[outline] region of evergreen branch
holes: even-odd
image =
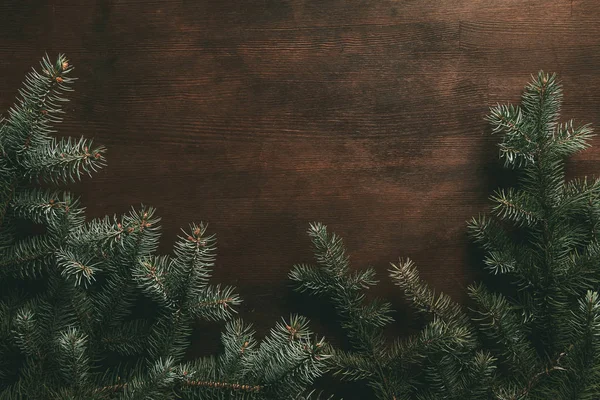
[[[308,231],[313,247],[318,266],[316,269],[305,265],[295,265],[289,275],[297,284],[297,291],[312,291],[316,294],[324,294],[331,300],[341,318],[342,325],[352,342],[361,353],[371,361],[376,378],[372,380],[371,384],[379,386],[382,393],[389,397],[393,396],[393,390],[385,375],[381,355],[384,351],[385,342],[381,333],[381,328],[392,321],[390,314],[391,308],[388,303],[382,303],[377,301],[367,302],[361,290],[376,283],[373,272],[368,270],[364,273],[353,274],[349,273],[349,262],[343,242],[335,233],[329,235],[325,226],[320,223],[312,223]]]
[[[536,133],[536,141],[540,142],[542,148],[545,144],[549,134],[554,130],[557,122],[562,101],[562,88],[557,79],[556,74],[547,74],[540,70],[535,78],[533,75],[531,80],[524,90],[521,101],[523,111],[525,119],[532,124],[531,130]]]
[[[563,218],[575,218],[582,216],[588,219],[592,233],[592,238],[596,238],[598,219],[598,207],[600,204],[600,179],[595,179],[589,183],[587,177],[581,178],[575,178],[565,183],[562,192],[561,201],[555,209],[555,213]]]
[[[18,183],[16,178],[12,172],[2,169],[0,173],[5,178],[0,180],[0,226],[4,228],[5,222],[5,217],[9,208],[9,207],[12,202],[16,189]]]
[[[117,219],[116,214],[111,218],[106,216],[102,218],[94,219],[73,230],[68,239],[70,247],[83,251],[96,251],[97,255],[105,259],[109,257],[109,254],[113,253],[113,249],[117,243],[121,243],[120,240],[126,229],[122,225]]]
[[[206,235],[206,224],[192,224],[176,242],[174,258],[154,256],[160,234],[154,208],[142,206],[122,216],[85,221],[84,210],[70,193],[56,190],[53,186],[74,182],[104,166],[106,149],[84,138],[53,138],[51,124],[60,120],[62,96],[72,81],[67,75],[71,68],[63,55],[53,66],[45,57],[42,72],[33,71],[27,78],[20,103],[11,110],[9,121],[0,120],[0,238],[0,276],[9,278],[2,281],[0,295],[0,398],[35,398],[108,400],[115,399],[213,398],[264,399],[268,398],[305,399],[312,397],[306,390],[327,367],[329,348],[323,339],[315,339],[303,318],[297,317],[277,326],[259,347],[250,329],[232,322],[223,338],[225,351],[221,358],[207,357],[191,363],[179,363],[189,346],[193,322],[197,318],[208,320],[229,319],[241,301],[232,287],[208,284],[215,257],[215,235]],[[44,226],[45,234],[23,239],[16,229],[22,218]],[[45,280],[25,282],[25,298],[2,289],[22,283],[9,275],[25,278],[42,276]],[[356,288],[371,285],[373,271],[348,275],[348,282]],[[361,311],[374,316],[386,306],[373,303]],[[47,189],[29,187],[43,182],[51,184]],[[138,318],[140,312],[149,314],[143,319],[126,318],[133,313]]]
[[[567,123],[559,124],[553,134],[553,139],[549,145],[549,152],[556,157],[564,157],[569,156],[579,151],[584,150],[590,146],[589,141],[594,135],[590,124],[586,124],[578,127],[573,126],[573,120],[569,120]]]
[[[170,259],[166,256],[141,257],[134,266],[132,275],[142,290],[147,293],[160,304],[169,307],[175,306],[174,300],[171,293],[172,289],[168,282],[170,265]]]
[[[496,370],[496,359],[490,354],[484,351],[478,350],[475,356],[468,366],[468,371],[463,379],[462,386],[464,388],[464,392],[461,397],[471,399],[485,399],[490,398],[494,377],[493,375]]]
[[[518,226],[525,224],[530,225],[538,222],[541,218],[538,212],[539,206],[536,202],[536,200],[525,192],[509,188],[508,190],[498,189],[490,199],[496,203],[492,210],[499,218],[511,220]]]
[[[160,233],[160,227],[158,224],[160,218],[154,216],[156,210],[152,207],[147,207],[142,204],[138,210],[132,208],[128,214],[123,215],[119,228],[122,229],[122,235],[116,237],[122,247],[128,251],[128,259],[124,266],[129,267],[141,257],[149,256],[157,250]]]
[[[197,302],[190,304],[190,312],[197,318],[202,318],[206,320],[225,320],[231,318],[232,314],[236,312],[234,307],[239,305],[242,301],[238,294],[234,293],[234,288],[228,286],[223,288],[219,285],[214,286],[206,286],[202,291]]]
[[[234,374],[241,369],[244,358],[255,351],[256,345],[256,341],[254,337],[255,333],[252,329],[252,325],[245,325],[241,319],[237,319],[228,322],[222,335],[221,340],[225,350],[219,358],[220,369],[222,376],[235,376]]]
[[[334,233],[330,235],[327,232],[326,226],[320,223],[311,223],[308,232],[314,247],[314,252],[318,265],[331,275],[339,277],[343,276],[348,271],[349,263],[345,248],[341,238]]]
[[[46,236],[32,236],[21,240],[15,243],[10,247],[0,249],[0,276],[10,275],[22,278],[35,278],[41,275],[48,262],[52,257],[54,253],[52,241]]]
[[[433,362],[426,366],[424,370],[424,375],[429,383],[425,393],[440,398],[446,398],[450,399],[459,398],[460,389],[458,380],[459,378],[457,371],[452,369],[454,366],[451,359],[447,356],[444,356],[440,358],[434,359]]]
[[[342,240],[334,234],[329,235],[325,226],[319,223],[315,223],[310,226],[308,233],[313,242],[315,256],[318,263],[318,268],[301,265],[294,266],[289,277],[296,282],[299,291],[308,291],[314,289],[314,294],[327,294],[334,304],[342,319],[342,323],[350,329],[350,335],[356,338],[358,343],[364,343],[373,338],[372,331],[385,325],[392,321],[389,315],[391,311],[389,304],[377,301],[367,302],[361,290],[378,282],[374,278],[374,270],[370,269],[352,274],[348,270],[349,266]]]
[[[170,357],[174,361],[180,361],[183,356],[188,345],[188,339],[192,332],[191,322],[192,320],[187,312],[181,309],[172,311],[164,310],[163,313],[151,328],[148,338],[148,352],[152,359]]]
[[[165,394],[170,392],[177,379],[174,362],[172,358],[168,357],[164,359],[160,358],[150,368],[148,372],[145,376],[136,377],[123,386],[123,391],[120,398],[130,400],[158,400],[164,398]]]
[[[555,361],[551,363],[547,366],[543,370],[536,373],[528,380],[526,386],[512,398],[509,400],[517,400],[526,398],[538,383],[544,375],[548,376],[554,371],[563,371],[567,370],[560,365],[561,360],[567,353],[563,351]]]
[[[27,306],[25,306],[18,310],[14,324],[14,331],[16,343],[24,353],[30,356],[38,356],[42,353],[40,347],[42,340],[40,336],[40,331],[37,326],[38,322],[35,314],[31,308]]]
[[[511,238],[502,225],[496,220],[481,214],[479,217],[473,217],[468,224],[469,235],[486,251],[486,256],[484,260],[486,266],[489,271],[494,274],[512,274],[518,278],[518,284],[524,288],[529,286],[534,282],[538,280],[538,272],[535,266],[536,254],[530,249],[522,245],[514,243]]]
[[[446,323],[455,323],[467,327],[468,325],[468,319],[461,309],[459,305],[455,303],[446,295],[442,293],[436,296],[435,292],[430,289],[426,283],[422,282],[412,260],[408,259],[404,262],[401,258],[397,264],[391,264],[392,268],[389,270],[390,276],[396,285],[402,288],[406,296],[420,312],[431,313]]]
[[[129,278],[117,273],[114,268],[106,278],[103,283],[101,290],[90,293],[91,300],[96,310],[95,321],[96,325],[100,327],[108,325],[112,322],[120,322],[131,313],[131,309],[134,304],[135,298],[135,286],[130,283]]]
[[[117,384],[99,387],[94,390],[95,393],[110,393],[110,394],[124,391],[128,384],[126,383],[120,383],[122,384]]]
[[[472,310],[480,316],[472,318],[476,321],[479,322],[483,332],[492,340],[502,347],[499,350],[507,366],[523,376],[528,376],[531,370],[537,365],[535,351],[531,346],[520,326],[518,320],[506,299],[501,294],[494,294],[487,291],[482,284],[469,286],[469,296],[477,303],[479,310]]]
[[[486,119],[492,126],[492,133],[504,133],[503,141],[499,144],[501,156],[505,158],[505,166],[519,167],[533,163],[535,158],[535,154],[539,151],[538,145],[530,135],[527,130],[523,118],[523,114],[520,108],[509,105],[498,105],[490,109],[490,112]]]
[[[509,252],[503,251],[488,251],[484,259],[484,263],[490,272],[495,275],[500,274],[506,274],[511,273],[516,271],[517,267],[517,262]]]
[[[568,354],[564,368],[567,376],[563,383],[556,379],[550,384],[558,389],[565,398],[596,399],[600,394],[600,298],[597,292],[588,290],[585,296],[578,300],[578,309],[572,312],[572,320],[569,324],[568,340],[570,344],[567,349],[560,354],[560,358]]]
[[[297,291],[302,293],[307,292],[316,295],[323,295],[328,294],[331,287],[335,285],[335,281],[332,282],[330,274],[325,274],[317,267],[304,264],[298,264],[293,267],[289,274],[289,278],[297,285],[295,287]]]
[[[140,354],[146,349],[147,338],[149,333],[149,323],[145,320],[136,319],[131,321],[125,321],[121,324],[108,327],[100,332],[98,339],[100,345],[109,350],[125,355]]]
[[[88,240],[95,237],[98,232],[101,238],[109,242],[114,241],[113,245],[106,246],[106,262],[102,264],[105,271],[110,272],[105,281],[101,291],[95,293],[94,301],[99,314],[99,324],[104,325],[111,321],[119,321],[130,313],[135,299],[137,286],[132,275],[133,269],[139,259],[150,256],[157,248],[160,235],[160,228],[157,224],[161,219],[154,216],[155,208],[142,206],[139,210],[132,209],[129,213],[122,216],[121,222],[117,222],[116,227],[110,227],[108,218],[100,224],[100,232],[88,231],[88,235],[83,242],[79,242],[77,246],[96,248]]]
[[[308,321],[303,316],[291,316],[289,322],[277,323],[275,327],[260,345],[256,351],[244,359],[243,374],[253,381],[264,381],[269,391],[274,396],[281,396],[292,393],[300,394],[315,378],[321,374],[324,366],[325,359],[329,358],[328,348],[322,340],[312,342],[312,333],[308,327]],[[260,371],[251,367],[255,365],[261,365]]]
[[[376,379],[370,359],[358,354],[349,353],[341,350],[335,350],[332,355],[330,368],[333,369],[333,374],[345,381],[358,381],[363,380],[370,381]]]
[[[57,264],[61,271],[61,275],[67,279],[74,282],[74,286],[79,286],[83,283],[83,287],[88,287],[95,279],[95,274],[102,271],[97,266],[99,262],[95,262],[90,258],[82,259],[78,260],[75,254],[68,250],[59,249],[56,253]]]
[[[82,175],[85,174],[92,176],[92,172],[96,172],[106,165],[103,153],[107,150],[102,146],[92,149],[92,141],[82,137],[77,141],[70,137],[57,139],[53,138],[48,142],[33,148],[22,158],[21,162],[26,173],[25,177],[31,179],[37,177],[43,181],[56,184],[67,183],[73,183],[81,180]]]
[[[72,327],[61,333],[58,340],[58,358],[60,369],[64,379],[74,391],[73,395],[78,396],[82,395],[81,391],[85,387],[89,377],[90,361],[86,353],[87,343],[87,337],[76,329]]]
[[[58,219],[60,215],[64,213],[80,207],[80,203],[78,198],[74,198],[70,192],[54,190],[49,189],[34,188],[17,190],[10,204],[13,215],[17,217],[30,220],[36,223],[46,223],[49,221]]]
[[[175,291],[174,295],[179,301],[192,302],[199,296],[202,289],[206,286],[211,275],[211,269],[214,265],[216,246],[216,240],[215,235],[205,236],[207,225],[202,223],[199,225],[191,224],[189,233],[182,229],[184,236],[179,236],[174,246],[174,251],[175,257],[171,268],[175,274]]]
[[[313,390],[309,392],[310,393],[300,395],[294,400],[322,400],[322,397],[323,393],[321,392],[317,392]],[[334,396],[330,395],[328,398],[323,400],[334,400]]]
[[[48,141],[48,136],[52,131],[49,124],[61,121],[60,115],[63,111],[59,103],[68,101],[61,96],[66,92],[72,90],[69,86],[75,79],[68,76],[72,69],[64,55],[60,54],[55,63],[51,62],[47,55],[41,60],[42,74],[33,69],[27,76],[23,86],[19,91],[18,104],[9,110],[9,118],[0,133],[0,142],[7,157],[18,162],[20,155],[26,154],[30,147],[36,147],[42,145]]]

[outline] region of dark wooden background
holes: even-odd
[[[59,51],[68,55],[79,78],[60,134],[91,137],[108,148],[108,168],[77,186],[90,217],[122,213],[141,203],[155,206],[163,220],[162,253],[169,253],[180,228],[204,220],[218,236],[219,249],[215,280],[237,286],[245,301],[239,313],[264,334],[280,316],[299,311],[311,317],[315,328],[339,339],[326,311],[292,292],[286,275],[293,264],[313,260],[306,232],[310,221],[320,221],[345,238],[354,267],[375,266],[382,281],[376,293],[390,300],[399,311],[392,335],[418,327],[399,291],[388,282],[386,269],[399,257],[411,257],[432,285],[464,303],[466,285],[476,278],[481,261],[466,235],[466,220],[488,208],[487,196],[506,178],[497,157],[496,138],[490,135],[484,120],[488,107],[498,102],[516,102],[530,75],[541,69],[559,74],[565,89],[564,117],[600,125],[600,2],[594,0],[136,0],[59,1],[3,0],[0,6],[0,110],[10,107],[25,74],[47,52],[53,59]],[[571,173],[592,175],[600,170],[600,139],[594,140],[595,147],[577,156],[568,166]],[[193,351],[199,355],[218,344],[218,330],[198,328]]]

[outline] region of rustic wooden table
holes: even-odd
[[[512,181],[497,159],[496,141],[483,121],[489,106],[499,102],[516,102],[530,75],[541,69],[558,73],[565,87],[564,117],[600,126],[600,5],[597,0],[236,0],[134,0],[60,1],[4,0],[0,5],[0,110],[6,110],[12,103],[25,73],[47,52],[52,57],[63,51],[71,60],[79,79],[59,134],[91,137],[108,148],[108,168],[72,188],[81,194],[89,217],[126,213],[132,205],[147,204],[157,207],[164,231],[161,252],[169,253],[181,226],[205,220],[218,236],[219,251],[214,280],[236,285],[245,300],[239,314],[264,334],[280,316],[299,311],[311,317],[314,327],[336,340],[338,333],[327,309],[292,293],[286,274],[294,263],[312,261],[311,247],[305,232],[310,221],[320,221],[345,238],[354,267],[375,266],[382,280],[376,295],[388,298],[399,311],[392,335],[416,329],[419,323],[386,277],[389,264],[401,256],[413,258],[427,280],[459,301],[466,301],[464,287],[479,275],[480,257],[466,236],[466,220],[488,208],[487,197],[496,186]],[[600,138],[568,164],[571,173],[592,175],[600,172]],[[217,325],[199,328],[193,354],[204,354],[219,345]]]

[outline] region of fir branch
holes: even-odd
[[[492,133],[504,133],[503,141],[499,144],[501,155],[505,160],[505,166],[520,167],[528,165],[535,161],[535,155],[539,150],[538,144],[534,140],[527,131],[523,118],[523,114],[520,108],[510,105],[498,105],[490,110],[490,112],[486,119],[492,126]]]
[[[540,70],[536,77],[534,75],[523,91],[521,102],[524,115],[526,119],[532,123],[531,131],[536,133],[536,139],[543,147],[550,133],[554,130],[557,122],[562,101],[562,88],[560,83],[558,82],[556,74],[547,74]]]
[[[148,347],[147,351],[151,359],[170,357],[176,362],[180,362],[189,344],[188,340],[192,332],[191,319],[188,313],[181,309],[174,310],[162,310],[162,313],[152,327],[147,341]]]
[[[556,387],[558,392],[565,398],[595,399],[600,395],[600,297],[597,292],[588,290],[585,296],[578,300],[578,309],[572,312],[573,319],[569,324],[571,328],[567,334],[567,339],[570,344],[560,355],[555,365],[560,365],[560,358],[566,357],[566,362],[561,365],[567,376],[563,383],[558,378],[551,382],[552,387]]]
[[[149,321],[137,319],[130,321],[125,321],[121,324],[111,326],[99,332],[97,340],[102,348],[125,355],[140,354],[146,350],[147,341],[149,332]]]
[[[155,256],[160,235],[155,209],[143,205],[120,217],[107,217],[85,222],[84,210],[72,194],[54,189],[57,184],[73,182],[105,166],[104,146],[94,146],[89,139],[53,138],[51,124],[60,121],[62,96],[73,79],[66,76],[72,68],[62,55],[54,65],[44,58],[42,73],[33,71],[27,78],[20,103],[11,110],[8,121],[0,120],[0,262],[0,275],[3,279],[0,297],[0,398],[107,399],[158,399],[171,398],[308,399],[307,389],[327,367],[329,348],[323,339],[317,340],[309,330],[305,318],[293,317],[287,324],[279,324],[260,345],[253,339],[253,333],[241,323],[232,323],[223,337],[225,352],[220,358],[208,357],[189,363],[179,363],[190,344],[190,337],[195,319],[224,320],[231,317],[241,300],[232,287],[208,284],[215,257],[214,235],[206,235],[206,224],[194,225],[175,243],[175,257]],[[22,218],[44,226],[44,235],[21,239],[14,228]],[[24,297],[3,288],[21,283],[21,279],[40,277],[45,280],[26,282]],[[145,319],[128,319],[149,301],[153,306]],[[349,280],[360,287],[370,280],[368,273],[353,275]],[[51,184],[45,189],[29,187],[43,182]]]
[[[125,232],[125,229],[119,221],[116,215],[112,217],[106,216],[102,218],[93,219],[87,222],[83,225],[74,229],[69,236],[69,247],[82,251],[94,251],[99,256],[106,259],[112,253],[114,248],[117,244],[122,243],[120,239]]]
[[[207,225],[202,223],[199,225],[191,224],[189,233],[182,229],[184,236],[179,236],[174,246],[174,251],[175,257],[171,268],[176,274],[174,277],[175,292],[173,296],[183,302],[190,302],[195,300],[206,285],[211,275],[210,270],[214,265],[216,246],[216,240],[215,235],[205,236]]]
[[[478,309],[472,310],[479,315],[473,318],[474,321],[479,322],[483,332],[495,343],[500,346],[499,350],[505,365],[516,373],[522,376],[528,376],[535,368],[537,364],[537,357],[526,336],[519,324],[519,321],[504,296],[488,292],[482,284],[469,286],[469,295],[477,304]]]
[[[47,236],[32,236],[23,239],[15,243],[10,247],[0,248],[0,276],[5,276],[9,275],[22,278],[35,278],[40,276],[54,254],[54,245],[52,240]]]
[[[0,226],[3,227],[5,226],[5,217],[13,200],[14,195],[18,184],[17,180],[12,171],[8,171],[3,168],[0,172],[5,179],[0,179]]]
[[[517,400],[526,398],[539,382],[543,376],[547,376],[556,371],[563,371],[567,370],[560,365],[561,359],[568,353],[562,352],[555,361],[551,363],[542,370],[534,374],[527,382],[525,387],[523,388],[513,397],[509,400]]]
[[[123,391],[120,398],[130,400],[159,400],[164,398],[165,394],[170,392],[177,379],[175,371],[175,364],[172,358],[168,357],[164,359],[159,358],[155,363],[151,365],[147,373],[141,376],[136,377],[123,386]]]
[[[19,162],[20,155],[27,154],[30,147],[36,147],[47,142],[49,134],[53,132],[50,127],[50,123],[60,122],[63,111],[60,103],[68,100],[62,97],[65,92],[73,90],[69,87],[75,79],[68,76],[73,69],[64,55],[60,54],[53,64],[47,55],[41,61],[42,72],[40,73],[34,69],[27,75],[23,87],[19,91],[20,98],[17,105],[9,110],[9,118],[0,133],[0,142],[7,157],[12,161]]]
[[[291,279],[297,283],[297,290],[310,292],[327,296],[333,304],[341,319],[342,325],[352,343],[360,353],[370,360],[375,377],[370,383],[378,386],[380,391],[388,397],[393,396],[394,391],[385,374],[381,354],[385,353],[384,346],[385,342],[382,336],[381,328],[392,321],[390,314],[391,309],[388,303],[375,301],[367,302],[362,291],[367,287],[375,284],[374,274],[371,270],[364,273],[350,274],[349,269],[349,262],[342,239],[335,234],[328,234],[326,226],[320,223],[311,223],[308,233],[311,239],[318,267],[314,268],[303,264],[294,266],[289,275]]]
[[[369,358],[359,354],[355,354],[336,349],[332,355],[332,364],[333,374],[345,381],[359,381],[361,380],[372,381],[376,379],[375,372],[373,371],[372,364]]]
[[[227,286],[222,288],[220,284],[215,286],[206,286],[201,292],[197,301],[193,302],[189,305],[191,314],[198,318],[211,321],[224,320],[231,318],[233,314],[237,312],[235,307],[241,304],[242,301],[238,294],[234,292],[235,288]]]
[[[73,183],[81,180],[83,174],[90,176],[106,165],[104,155],[106,149],[102,146],[93,148],[93,141],[82,137],[77,141],[70,137],[57,139],[55,138],[50,139],[49,143],[44,143],[31,149],[20,161],[25,172],[24,178],[31,179],[36,177],[43,181],[56,184],[67,183]]]
[[[418,272],[413,263],[409,258],[404,262],[401,258],[397,264],[391,264],[392,268],[389,270],[390,276],[396,285],[402,288],[406,296],[417,309],[421,312],[431,313],[443,321],[448,324],[453,323],[467,327],[468,325],[468,319],[461,309],[459,305],[455,303],[446,295],[442,293],[436,296],[435,292],[430,289],[425,283],[420,280]]]
[[[278,322],[275,327],[260,345],[257,351],[245,358],[243,370],[246,377],[253,381],[264,381],[270,395],[277,398],[294,393],[299,394],[305,390],[306,386],[313,382],[316,377],[322,374],[325,359],[329,358],[328,349],[323,340],[313,341],[313,335],[308,326],[308,322],[305,317],[292,315],[289,321]],[[252,368],[252,366],[261,365],[260,369]]]
[[[63,378],[73,390],[72,395],[80,398],[89,378],[90,360],[87,354],[87,336],[78,331],[76,328],[71,327],[60,334],[58,341],[58,360]]]
[[[508,190],[498,189],[490,199],[496,203],[492,210],[499,218],[513,221],[518,226],[525,225],[532,225],[542,218],[538,213],[539,206],[536,202],[536,199],[527,193],[510,188]]]
[[[240,319],[230,321],[226,324],[225,329],[221,337],[221,341],[225,350],[219,358],[219,370],[222,376],[235,376],[235,373],[241,369],[244,362],[245,357],[254,352],[257,345],[254,335],[255,333],[250,324],[247,325]]]
[[[589,141],[594,135],[590,124],[585,124],[574,128],[574,121],[570,120],[563,124],[559,124],[553,133],[553,138],[549,145],[549,153],[556,157],[565,157],[575,153],[586,149],[590,146]]]
[[[30,220],[36,223],[46,224],[50,221],[58,219],[60,215],[71,210],[80,208],[80,203],[78,198],[74,198],[70,192],[48,189],[34,188],[32,189],[21,189],[16,191],[10,205],[13,216]]]
[[[160,304],[170,307],[175,306],[171,291],[173,290],[169,284],[168,279],[169,275],[170,263],[168,256],[141,257],[133,268],[132,275],[141,289],[147,293],[156,301]]]
[[[61,275],[73,282],[75,286],[79,286],[83,284],[84,287],[88,287],[95,279],[95,274],[101,272],[101,269],[97,267],[98,262],[93,261],[93,259],[89,257],[85,259],[78,259],[74,253],[68,250],[61,250],[56,251],[57,266],[61,269]]]
[[[513,242],[511,237],[503,226],[496,220],[484,215],[479,215],[479,217],[473,217],[468,224],[469,234],[486,252],[486,257],[484,261],[488,270],[494,274],[510,274],[516,277],[519,286],[526,287],[537,280],[537,271],[535,267],[535,255],[531,250],[524,246]]]
[[[24,353],[30,356],[35,356],[39,357],[41,354],[41,349],[42,339],[40,329],[37,328],[38,322],[35,313],[29,306],[25,306],[18,311],[14,323],[14,332],[16,343]]]

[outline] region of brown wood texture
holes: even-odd
[[[317,328],[335,337],[337,333],[326,312],[303,296],[293,295],[286,275],[294,263],[313,261],[306,232],[310,221],[321,221],[344,238],[354,267],[375,266],[382,281],[375,294],[389,299],[398,310],[394,334],[418,326],[399,292],[388,280],[386,269],[399,257],[413,258],[427,282],[462,302],[466,301],[465,288],[476,276],[481,263],[466,235],[466,219],[488,209],[488,196],[496,186],[511,179],[498,162],[496,142],[483,120],[491,104],[517,101],[531,74],[541,69],[558,73],[564,85],[563,117],[600,126],[600,5],[597,0],[241,0],[68,0],[60,1],[4,0],[0,6],[0,110],[10,107],[25,74],[47,52],[52,58],[59,52],[67,53],[79,78],[59,134],[91,137],[108,148],[108,168],[72,188],[80,192],[89,217],[123,213],[141,203],[157,207],[163,225],[161,252],[169,253],[180,228],[193,221],[207,221],[219,244],[215,281],[236,285],[245,300],[239,314],[263,333],[281,316],[300,311],[310,316]],[[569,162],[570,173],[593,175],[600,171],[600,139],[593,140],[594,146]],[[199,328],[195,349],[199,355],[217,342],[216,332]]]

